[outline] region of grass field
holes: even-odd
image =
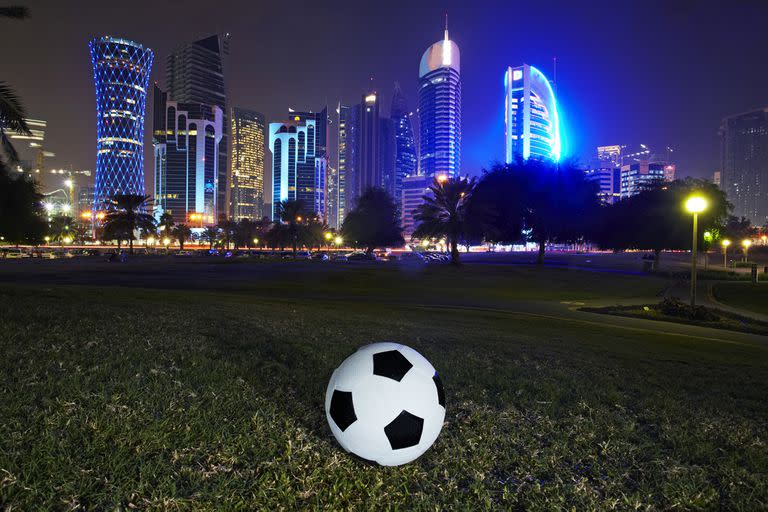
[[[768,508],[768,349],[760,342],[731,342],[725,337],[677,334],[620,323],[631,319],[587,321],[514,307],[518,300],[549,304],[593,298],[610,300],[656,293],[662,283],[649,278],[547,269],[436,268],[415,275],[386,269],[352,269],[321,273],[288,263],[283,271],[224,290],[59,286],[0,285],[0,507],[18,510],[148,508],[187,509],[493,509],[730,509],[750,511]],[[333,368],[360,345],[382,340],[397,340],[420,350],[441,373],[447,396],[446,424],[434,447],[413,464],[394,468],[373,467],[342,452],[329,432],[323,409],[324,391]]]
[[[750,283],[718,283],[714,288],[713,292],[717,300],[731,306],[741,308],[763,314],[768,316],[768,283],[763,282],[756,285]]]

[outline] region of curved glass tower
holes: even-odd
[[[444,38],[428,48],[422,56],[419,69],[419,141],[420,173],[429,177],[440,175],[454,176],[459,172],[461,149],[461,102],[460,55],[458,46],[449,39],[446,26]]]
[[[144,121],[148,82],[154,53],[140,44],[129,40],[106,36],[93,39],[89,44],[93,68],[96,96],[97,124],[97,155],[94,197],[94,211],[104,210],[110,197],[117,193],[145,194],[143,165],[144,151]]]
[[[540,159],[558,161],[561,153],[560,133],[558,115],[555,96],[549,81],[536,67],[525,65],[514,68],[508,67],[505,73],[504,84],[506,93],[505,102],[505,134],[506,146],[505,161],[510,164],[518,154],[525,159],[532,157]]]

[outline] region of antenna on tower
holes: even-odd
[[[446,10],[445,15],[445,29],[444,36],[445,40],[448,40],[449,39],[448,32],[448,14]]]

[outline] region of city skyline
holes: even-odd
[[[11,52],[6,74],[7,80],[22,92],[30,117],[48,120],[46,138],[57,157],[49,164],[55,167],[96,168],[91,144],[94,137],[92,87],[82,75],[88,64],[83,48],[89,38],[106,34],[133,39],[154,50],[158,58],[150,80],[162,83],[163,64],[170,53],[184,43],[224,31],[232,34],[230,66],[227,72],[230,103],[263,112],[269,121],[290,106],[302,111],[311,105],[353,102],[371,83],[380,90],[387,90],[398,80],[410,105],[417,105],[414,72],[420,52],[440,36],[444,11],[449,11],[451,36],[462,49],[464,101],[462,173],[477,174],[492,161],[503,160],[503,85],[500,77],[508,63],[527,62],[551,75],[553,57],[557,56],[557,93],[564,126],[564,156],[575,154],[585,163],[597,145],[643,142],[659,147],[673,145],[680,174],[710,177],[719,165],[718,127],[722,118],[768,104],[760,90],[768,90],[768,71],[744,65],[758,52],[759,27],[768,10],[754,4],[743,4],[725,13],[703,6],[650,7],[643,10],[638,3],[617,8],[579,7],[556,4],[544,12],[552,18],[553,37],[549,40],[529,38],[532,28],[508,35],[494,18],[502,18],[509,7],[491,2],[486,9],[466,9],[447,1],[444,5],[409,7],[399,3],[382,13],[349,3],[334,3],[334,17],[311,8],[306,19],[292,19],[285,10],[268,8],[252,28],[239,17],[215,12],[196,19],[186,13],[206,10],[202,3],[162,5],[141,4],[116,20],[98,3],[83,2],[77,19],[66,9],[29,1],[32,16],[28,21],[7,23],[7,37],[42,31],[57,39],[59,57],[52,60],[43,41],[30,41],[23,52]],[[311,89],[292,79],[300,71],[285,64],[298,56],[302,40],[275,51],[262,51],[260,43],[292,24],[298,28],[318,23],[337,28],[350,20],[369,21],[375,17],[381,22],[352,27],[345,35],[351,45],[330,36],[317,41],[316,53],[335,52],[339,57],[308,63],[314,79]],[[642,48],[627,43],[597,46],[601,40],[623,33],[622,24],[629,28],[651,23],[662,31],[665,27],[677,36],[661,42],[650,41]],[[731,67],[741,66],[749,78],[734,84],[733,94],[711,96],[695,85],[705,80],[718,84],[727,83],[727,74],[715,72],[712,65],[727,56]],[[178,32],[153,30],[170,10],[180,17]],[[67,102],[48,97],[49,83],[59,83]],[[718,22],[729,25],[740,24],[740,31],[707,31]],[[390,32],[407,10],[409,30]],[[709,48],[709,56],[696,55],[692,48]],[[236,11],[244,15],[254,8],[242,4]],[[642,74],[630,62],[645,62]],[[652,79],[654,72],[667,78],[661,81]],[[389,110],[387,94],[381,108]],[[686,38],[702,44],[682,44]],[[580,44],[570,44],[577,33]],[[152,190],[150,173],[146,189]],[[589,31],[600,27],[601,35]],[[66,35],[58,26],[67,26]],[[258,67],[249,63],[258,58]]]

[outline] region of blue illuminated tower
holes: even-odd
[[[459,174],[461,151],[461,100],[460,55],[458,46],[449,39],[446,25],[444,39],[433,44],[424,53],[420,61],[418,102],[419,108],[419,139],[420,173],[428,177],[441,175],[454,176]]]
[[[510,67],[506,70],[504,79],[505,93],[505,138],[506,144],[505,161],[510,164],[518,154],[526,160],[531,157],[544,160],[559,161],[561,153],[560,129],[555,95],[549,81],[544,74],[535,67],[525,64],[515,68]]]
[[[144,194],[144,121],[148,82],[154,55],[152,50],[130,40],[105,36],[91,40],[89,45],[93,68],[96,94],[97,128],[97,156],[94,197],[94,211],[104,210],[110,197],[117,193]]]
[[[390,117],[394,123],[396,146],[395,166],[391,193],[396,201],[400,201],[403,180],[407,177],[416,174],[417,168],[417,159],[413,128],[406,100],[399,83],[395,82],[395,89],[391,104]]]

